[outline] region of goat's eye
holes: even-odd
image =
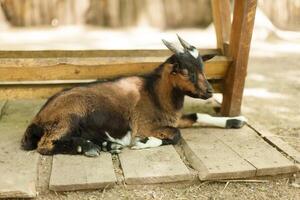
[[[182,69],[181,72],[184,76],[188,76],[188,74],[189,74],[187,69]]]

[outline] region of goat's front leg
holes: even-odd
[[[145,137],[141,139],[140,139],[137,137],[134,142],[134,145],[130,148],[135,149],[140,149],[156,147],[163,145],[173,144],[177,144],[181,137],[180,131],[178,128],[172,127],[162,127],[157,129],[156,129],[151,132],[151,136]]]
[[[186,128],[196,126],[209,126],[225,128],[240,128],[244,126],[246,124],[247,120],[244,116],[232,117],[217,117],[206,114],[198,113],[192,113],[194,114],[183,115],[179,121],[178,126],[178,128]]]

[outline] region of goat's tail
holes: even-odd
[[[44,133],[44,129],[40,126],[34,123],[31,123],[27,128],[21,141],[21,148],[24,150],[32,150],[37,148],[37,145],[39,141],[43,135]]]

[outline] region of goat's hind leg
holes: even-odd
[[[95,157],[100,155],[101,147],[91,141],[81,137],[72,137],[68,138],[64,138],[55,142],[55,149],[56,153],[75,154],[83,154],[86,156],[91,157]]]
[[[132,149],[140,149],[156,147],[163,145],[173,144],[177,144],[178,142],[181,138],[181,134],[179,129],[174,127],[162,127],[152,131],[151,136],[146,137],[142,139],[137,138],[134,144],[131,148]]]
[[[44,155],[63,154],[84,154],[85,156],[92,157],[98,156],[100,154],[101,148],[97,145],[90,141],[80,137],[75,137],[69,136],[67,135],[60,138],[46,136],[46,134],[41,140],[38,145],[37,151],[42,154]]]
[[[104,151],[110,152],[112,154],[116,154],[121,153],[122,148],[123,150],[123,146],[124,145],[120,144],[114,142],[108,141],[104,141],[103,143],[102,141],[101,148]]]
[[[246,124],[247,120],[244,116],[232,117],[218,117],[200,113],[192,113],[194,114],[183,115],[179,122],[178,127],[181,128],[186,128],[196,126],[210,126],[224,128],[240,128],[244,126]]]

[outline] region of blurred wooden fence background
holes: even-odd
[[[196,27],[206,27],[212,22],[211,7],[210,0],[0,0],[1,4],[0,15],[0,23],[7,23],[13,26],[48,26],[87,24],[105,27],[113,27],[111,28],[134,26],[142,24],[147,24],[159,28]],[[264,0],[259,2],[259,6],[276,26],[282,29],[293,30],[300,30],[300,0]]]
[[[14,26],[33,26],[50,25],[87,24],[109,27],[119,27],[134,26],[143,23],[147,23],[152,26],[162,28],[167,28],[199,26],[208,26],[212,21],[210,0],[123,0],[39,0],[1,0],[1,5],[2,11],[7,21]]]

